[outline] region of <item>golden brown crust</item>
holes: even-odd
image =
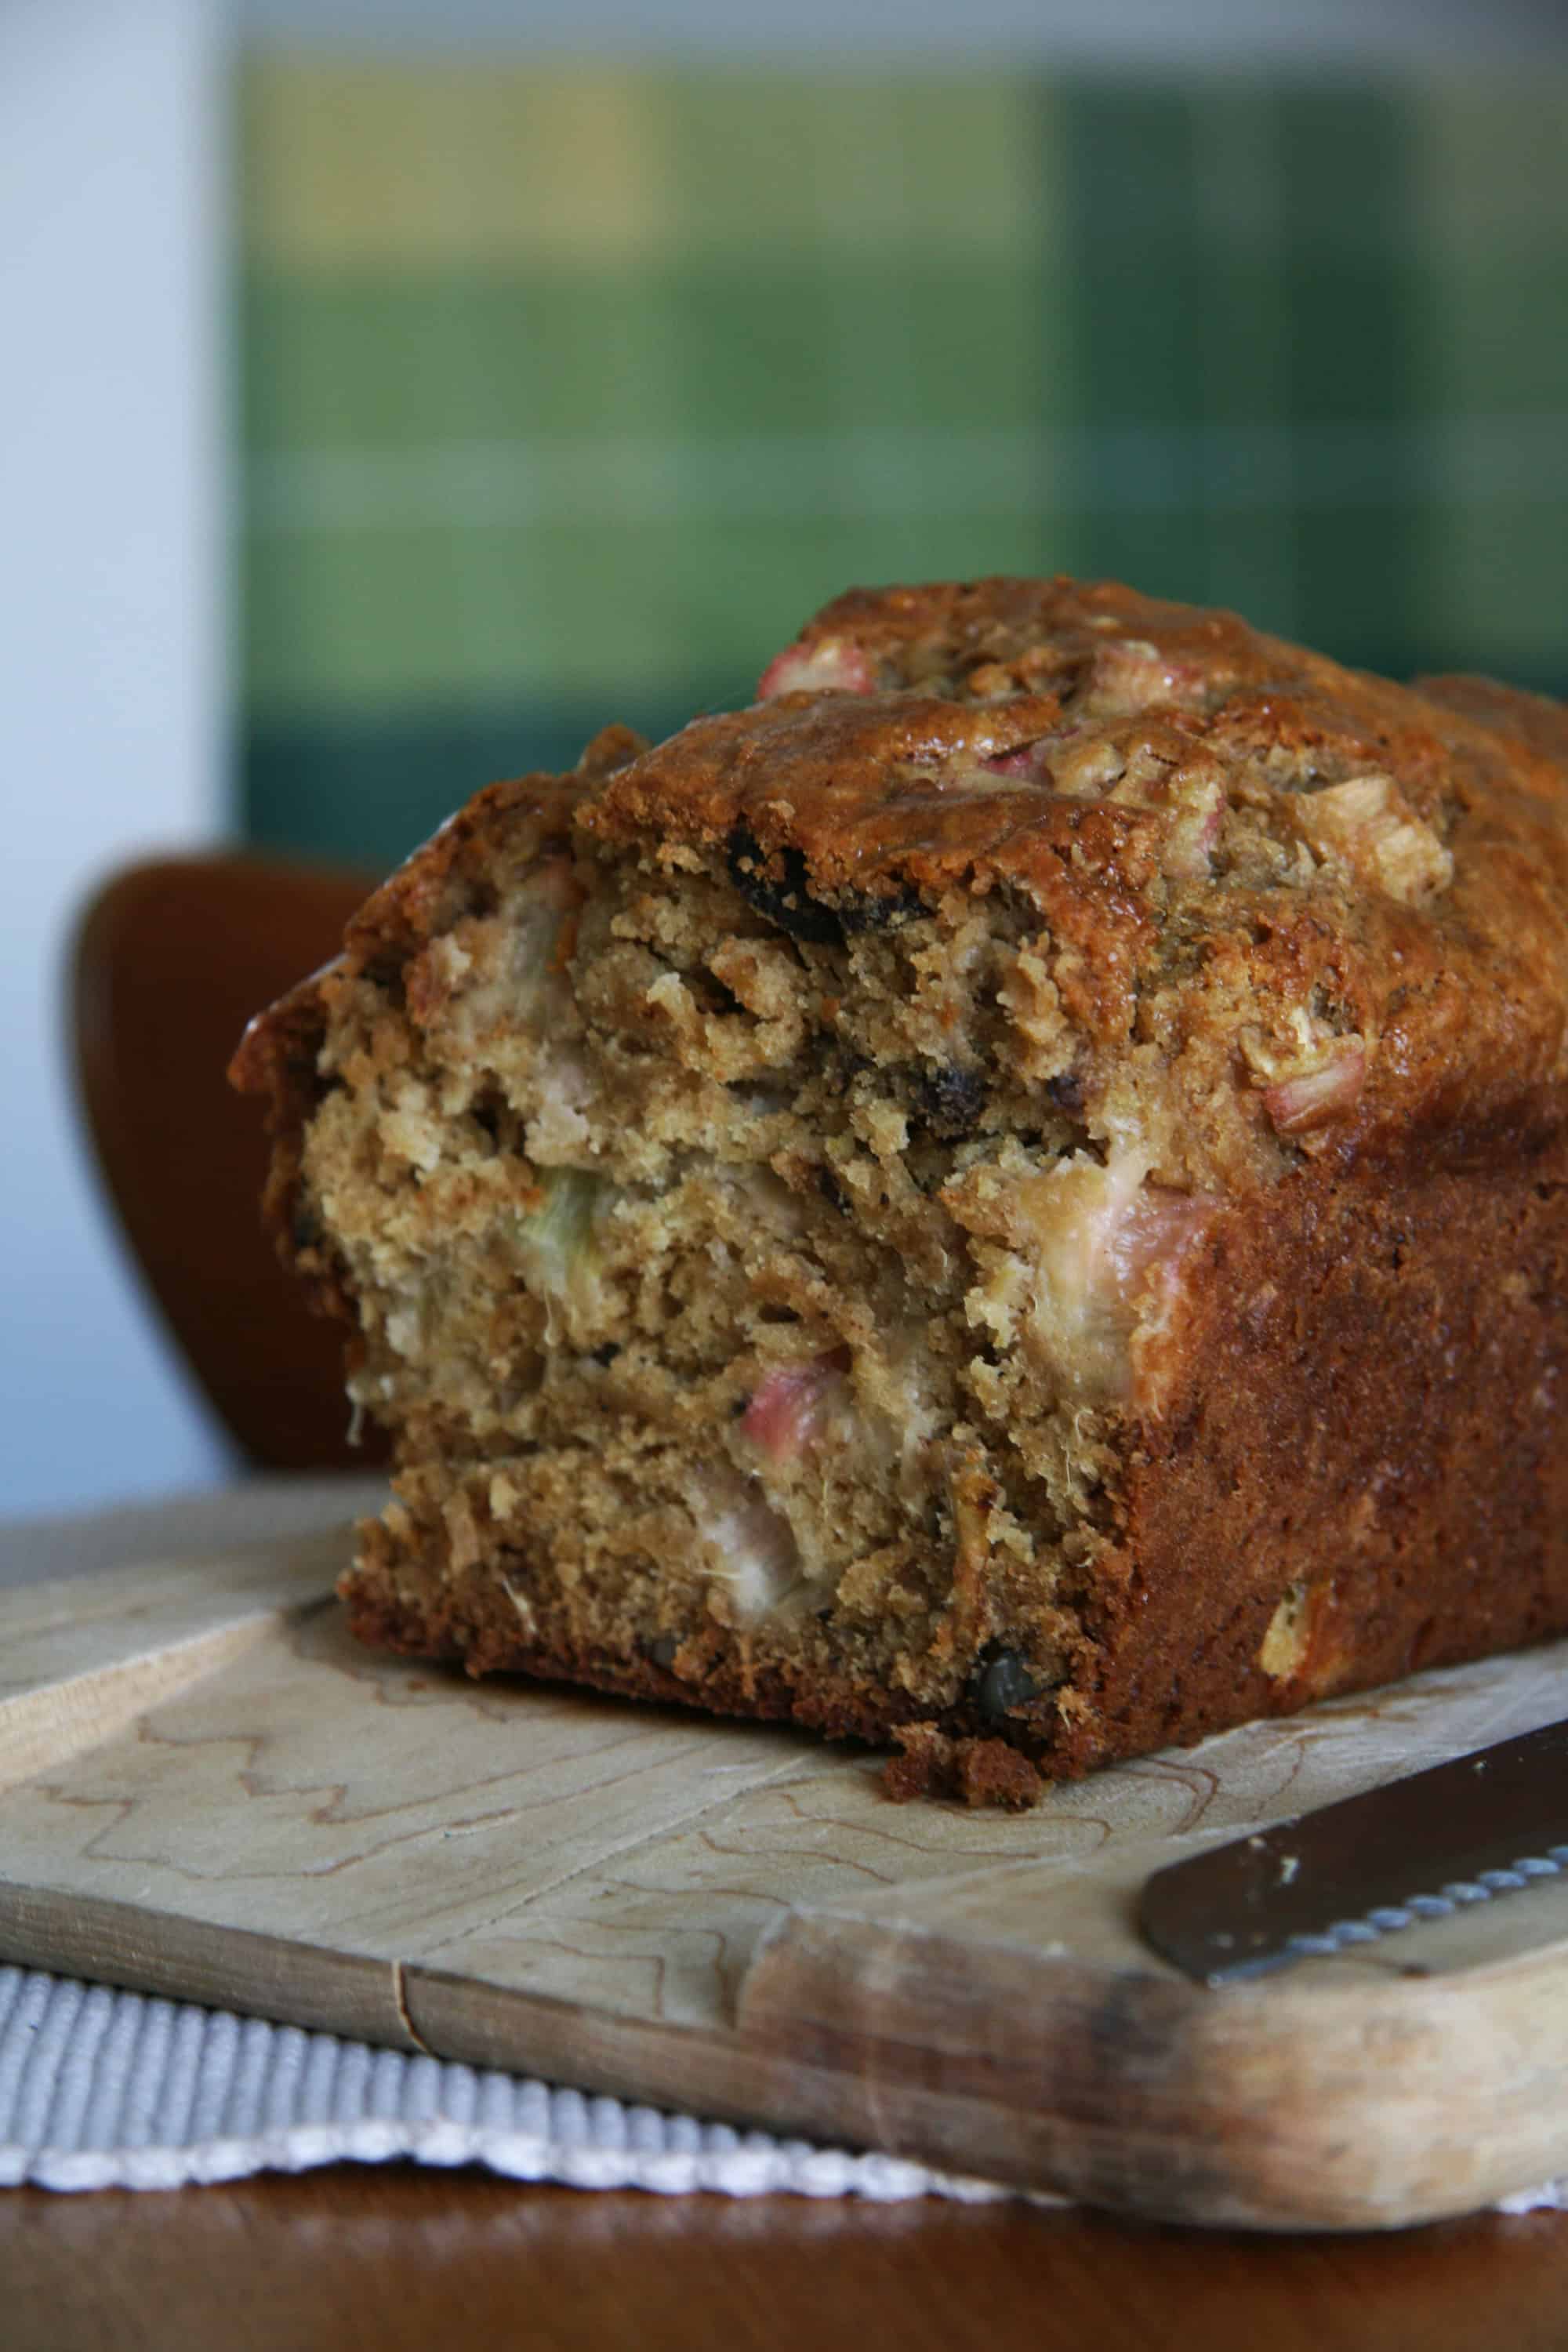
[[[1110,1052],[1143,1037],[1172,1053],[1171,1021],[1223,1025],[1241,1003],[1282,1015],[1328,1002],[1336,1030],[1373,1045],[1360,1096],[1313,1145],[1346,1164],[1373,1150],[1424,1163],[1435,1149],[1465,1160],[1486,1140],[1556,1122],[1568,1068],[1568,721],[1557,706],[1481,679],[1437,679],[1420,691],[1364,676],[1255,631],[1236,617],[1148,599],[1118,585],[1007,580],[848,593],[826,608],[797,641],[802,650],[850,641],[875,664],[875,692],[789,691],[743,712],[700,719],[650,751],[626,730],[606,730],[573,778],[530,777],[483,791],[367,903],[344,942],[348,971],[406,954],[526,822],[580,828],[595,844],[724,848],[763,888],[873,911],[909,892],[1021,890],[1059,945],[1054,982],[1088,1041]],[[1280,884],[1226,845],[1238,811],[1283,834],[1319,793],[1366,773],[1386,777],[1453,860],[1451,884],[1407,904],[1327,854],[1306,888]],[[232,1067],[237,1086],[272,1097],[285,1135],[310,1098],[309,1045],[321,1032],[334,967],[255,1023]],[[1184,776],[1217,768],[1226,815],[1207,865],[1173,877],[1161,863]],[[1162,780],[1133,800],[1058,790],[1059,749],[1082,767],[1102,746]],[[993,776],[978,765],[1044,746],[1039,774]]]
[[[1434,680],[1427,694],[1362,675],[1253,630],[1234,616],[1161,603],[1116,586],[997,580],[966,585],[848,593],[809,625],[800,648],[852,641],[875,665],[875,692],[786,694],[744,713],[700,720],[621,772],[584,820],[599,839],[754,840],[776,878],[786,856],[822,898],[1010,885],[1025,892],[1080,968],[1073,1012],[1092,1041],[1111,1047],[1135,1038],[1169,966],[1174,933],[1214,976],[1225,968],[1258,1000],[1332,999],[1342,1029],[1376,1042],[1364,1090],[1331,1141],[1342,1161],[1373,1147],[1422,1159],[1449,1138],[1462,1152],[1495,1124],[1533,1126],[1542,1090],[1563,1085],[1568,992],[1568,722],[1557,707],[1485,681]],[[1306,890],[1258,880],[1219,835],[1209,869],[1173,877],[1162,857],[1184,773],[1214,762],[1224,782],[1227,825],[1247,806],[1283,834],[1319,793],[1368,773],[1385,777],[1453,859],[1452,884],[1409,904],[1329,858]],[[1100,746],[1163,772],[1167,805],[1137,806],[1059,790],[1055,746],[1066,735],[1079,764]],[[1045,772],[1032,778],[975,776],[976,766],[1045,742]]]

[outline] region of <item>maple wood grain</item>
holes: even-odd
[[[1544,2352],[1568,2339],[1568,2215],[1489,2216],[1387,2237],[1271,2241],[1130,2225],[1075,2210],[685,2198],[551,2189],[464,2175],[344,2168],[159,2194],[15,2192],[0,2201],[6,2352],[257,2351],[527,2344],[533,2352],[595,2352],[623,2345],[660,2352],[737,2352],[789,2344],[821,2352],[951,2352],[954,2346],[1140,2352],[1188,2344],[1227,2352],[1472,2352],[1481,2345]]]

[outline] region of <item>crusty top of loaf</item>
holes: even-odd
[[[590,845],[668,862],[699,850],[722,856],[745,895],[803,940],[847,937],[952,891],[1017,897],[1053,940],[1052,984],[1091,1055],[1136,1049],[1212,1074],[1229,1059],[1279,1099],[1273,1124],[1293,1144],[1348,1159],[1378,1148],[1461,1161],[1556,1127],[1568,1065],[1568,710],[1482,679],[1432,679],[1401,688],[1255,631],[1235,616],[1150,599],[1116,584],[997,580],[847,593],[826,607],[770,667],[749,709],[702,718],[651,750],[618,729],[597,740],[575,778],[529,778],[484,792],[370,901],[348,935],[348,967],[359,969],[437,930],[497,857],[575,824]],[[236,1065],[237,1082],[298,1097],[321,998],[312,982],[255,1027]],[[1187,1085],[1185,1117],[1202,1119],[1201,1092]]]

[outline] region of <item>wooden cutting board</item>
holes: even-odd
[[[1019,1818],[884,1799],[877,1759],[794,1735],[519,1684],[477,1683],[358,1649],[329,1596],[349,1539],[340,1528],[200,1549],[0,1592],[0,1957],[710,2113],[893,2149],[943,2166],[1181,2221],[1276,2228],[1391,2226],[1474,2208],[1568,2170],[1568,1881],[1560,1879],[1347,1957],[1217,1992],[1193,1986],[1141,1946],[1130,1922],[1136,1888],[1158,1863],[1563,1714],[1568,1644],[1446,1674],[1109,1770]]]

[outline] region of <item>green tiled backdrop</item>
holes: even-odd
[[[315,854],[389,862],[492,775],[568,762],[610,717],[662,733],[701,708],[746,698],[764,662],[816,604],[848,583],[1064,569],[1214,603],[1377,668],[1480,667],[1550,688],[1568,688],[1568,78],[1134,81],[838,66],[810,71],[265,53],[243,69],[240,304],[244,453],[242,816],[250,838]]]

